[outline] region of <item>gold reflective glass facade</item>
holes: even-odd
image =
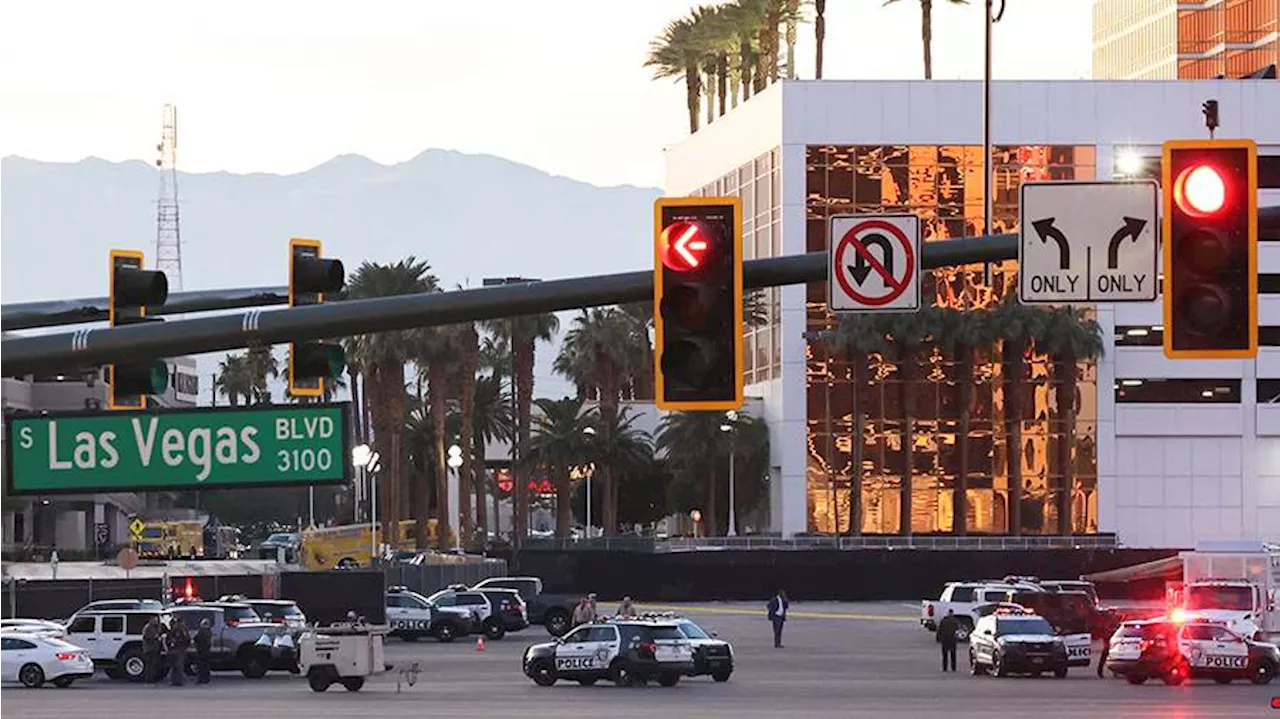
[[[1243,78],[1271,66],[1280,66],[1280,0],[1218,0],[1214,1],[1142,0],[1096,0],[1093,7],[1093,78],[1098,79],[1184,79]]]
[[[929,346],[919,351],[918,380],[904,387],[892,356],[872,353],[861,374],[844,356],[827,356],[823,343],[807,343],[807,459],[808,530],[817,533],[904,534],[899,515],[904,475],[910,477],[911,534],[944,534],[954,531],[954,496],[962,447],[967,450],[965,525],[969,534],[1011,534],[1005,391],[998,346],[977,348],[971,380],[960,377],[958,359]],[[982,148],[978,146],[873,146],[811,146],[807,148],[807,251],[828,251],[827,220],[833,213],[914,213],[920,217],[925,242],[983,234]],[[1074,433],[1068,433],[1057,407],[1058,392],[1048,357],[1034,353],[1029,358],[1029,380],[1010,387],[1023,399],[1020,534],[1058,534],[1058,496],[1071,492],[1071,529],[1078,533],[1097,533],[1096,460],[1096,367],[1090,363],[1079,366]],[[1040,146],[993,147],[993,232],[1017,231],[1020,183],[1043,180],[1093,180],[1097,173],[1093,146]],[[925,302],[961,309],[990,307],[1008,292],[1016,292],[1016,262],[993,266],[991,285],[985,284],[981,265],[926,272],[922,289]],[[807,330],[822,330],[834,325],[826,306],[826,282],[808,285]],[[903,392],[908,390],[915,409],[912,437],[913,465],[908,472],[903,451]],[[958,436],[960,382],[971,381],[968,435]],[[1073,435],[1071,486],[1067,488],[1060,444]],[[851,519],[852,492],[860,495],[861,521]],[[854,441],[862,441],[862,466],[854,468]]]

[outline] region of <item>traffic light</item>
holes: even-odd
[[[1254,358],[1258,350],[1257,149],[1253,140],[1170,140],[1163,145],[1164,354],[1171,359]]]
[[[112,249],[109,254],[109,323],[111,327],[150,321],[146,315],[148,306],[162,305],[167,300],[168,282],[164,272],[143,270],[144,252]],[[108,386],[108,408],[113,409],[141,410],[147,408],[147,395],[162,394],[168,389],[169,373],[167,364],[162,360],[106,365],[106,378]]]
[[[289,293],[289,307],[321,304],[325,294],[340,291],[345,283],[345,272],[341,260],[322,258],[322,243],[318,240],[295,238],[290,240]],[[338,344],[315,341],[290,343],[288,367],[288,390],[291,395],[299,397],[321,397],[324,393],[324,381],[338,378],[345,365],[345,355],[342,347]]]
[[[735,197],[692,197],[688,198],[659,198],[655,203],[655,263],[654,272],[655,376],[656,406],[668,410],[724,410],[741,408],[743,397],[743,308],[742,201]]]

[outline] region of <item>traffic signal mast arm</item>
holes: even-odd
[[[63,369],[73,371],[114,361],[203,353],[242,348],[254,343],[279,343],[458,323],[621,303],[649,301],[653,296],[653,270],[649,269],[634,272],[444,292],[355,300],[276,311],[252,310],[246,313],[173,321],[160,326],[141,325],[6,339],[0,349],[0,374],[19,376]],[[923,269],[1015,259],[1017,255],[1017,235],[1002,235],[956,239],[924,245]],[[826,279],[828,258],[824,251],[744,262],[744,288],[799,284]]]
[[[110,297],[105,297],[87,298],[16,303],[0,307],[0,323],[6,331],[95,322],[108,320],[110,312]],[[261,287],[195,291],[170,294],[163,305],[148,308],[148,316],[179,314],[288,304],[288,287],[280,287]]]

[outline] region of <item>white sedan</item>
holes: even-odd
[[[74,680],[91,677],[95,669],[89,651],[58,638],[39,634],[10,631],[0,632],[0,680],[7,682],[18,682],[29,688],[38,688],[48,680],[61,689],[70,686]]]
[[[66,627],[58,622],[36,619],[2,619],[0,623],[0,632],[14,632],[36,634],[57,637],[63,637],[66,633]]]

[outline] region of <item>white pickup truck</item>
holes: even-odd
[[[937,624],[951,610],[958,617],[961,625],[957,632],[957,636],[960,641],[966,641],[977,619],[973,611],[978,605],[1007,602],[1008,593],[1025,588],[1030,585],[992,582],[952,582],[946,584],[937,600],[922,600],[920,623],[927,631],[936,632]]]

